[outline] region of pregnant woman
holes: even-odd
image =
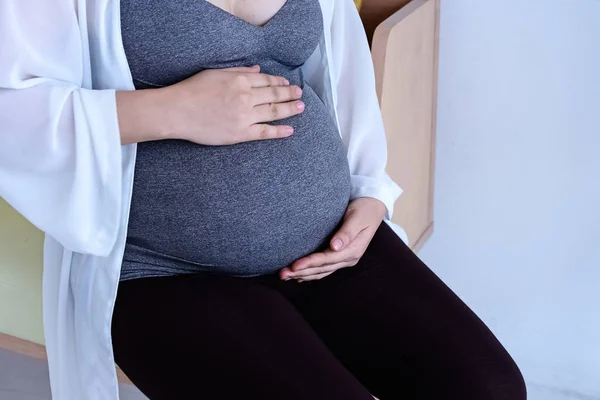
[[[352,0],[81,0],[77,1],[5,0],[0,5],[0,48],[6,51],[0,61],[0,195],[46,234],[44,265],[44,320],[53,395],[57,400],[118,399],[115,362],[150,399],[370,400],[374,396],[383,399],[523,400],[526,396],[522,376],[510,356],[481,320],[410,251],[389,221],[399,189],[385,173],[386,147],[367,41]]]

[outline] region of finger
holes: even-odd
[[[283,119],[302,113],[306,107],[303,101],[298,100],[285,103],[273,103],[261,105],[254,107],[254,116],[256,120],[255,123],[260,123],[277,121]]]
[[[259,88],[255,88],[252,92],[254,106],[275,103],[284,103],[300,99],[302,95],[302,90],[299,86],[275,86]]]
[[[243,141],[252,141],[272,139],[279,139],[288,137],[292,135],[294,131],[294,128],[290,126],[280,125],[256,124],[249,128],[247,137],[245,137]]]
[[[316,267],[313,267],[298,271],[293,273],[291,276],[294,279],[306,279],[307,277],[329,273],[331,273],[341,268],[350,266],[350,263],[346,261],[343,262]]]
[[[341,269],[351,267],[355,265],[354,263],[344,262],[340,263],[329,266],[332,270],[325,272],[312,275],[302,276],[304,277],[292,278],[294,279],[300,281],[298,282],[307,281],[321,279],[332,274],[337,271]]]
[[[315,253],[300,259],[293,263],[290,267],[291,272],[295,273],[301,270],[335,264],[342,262],[351,260],[353,258],[353,254],[348,251],[344,251],[336,252],[328,249],[323,252]]]
[[[259,72],[260,70],[260,66],[258,65],[254,65],[256,66],[246,67],[235,67],[221,69],[224,71],[229,72],[246,72],[250,73],[255,72]]]
[[[330,247],[335,251],[340,251],[347,247],[359,234],[368,228],[368,224],[361,218],[359,213],[354,212],[349,215],[347,215],[341,227],[332,238],[330,242]]]
[[[300,283],[305,282],[319,280],[320,280],[334,273],[336,271],[331,271],[333,272],[330,272],[318,275],[315,275],[301,279],[299,279],[296,281]]]
[[[256,88],[272,86],[289,86],[290,82],[286,79],[282,77],[259,73],[250,74],[246,75],[249,81],[252,88]]]

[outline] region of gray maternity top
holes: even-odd
[[[265,26],[257,26],[235,16],[204,0],[121,0],[123,43],[136,88],[143,89],[172,85],[203,70],[260,64],[262,72],[285,77],[293,84],[303,87],[304,113],[278,122],[295,127],[295,133],[288,138],[244,143],[226,146],[205,146],[178,140],[165,140],[138,144],[133,193],[121,279],[174,275],[201,271],[240,276],[254,276],[273,273],[306,255],[324,248],[341,221],[350,198],[350,174],[345,150],[336,126],[324,104],[304,80],[300,68],[316,48],[323,33],[322,16],[318,0],[289,0]]]

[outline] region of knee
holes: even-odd
[[[512,372],[508,375],[506,383],[507,388],[506,389],[507,393],[505,396],[506,399],[517,400],[527,400],[527,391],[525,381],[523,376],[519,368],[515,364]]]
[[[511,358],[507,362],[505,362],[502,368],[498,368],[495,372],[489,376],[486,384],[489,394],[489,398],[500,400],[527,400],[527,394],[526,385],[522,374],[515,362]]]

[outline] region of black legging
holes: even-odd
[[[519,370],[507,352],[477,316],[417,258],[384,222],[357,266],[340,270],[320,281],[306,282],[282,281],[275,275],[252,278],[241,278],[204,274],[125,281],[119,286],[112,331],[116,361],[133,382],[152,400],[201,399],[235,400],[246,399],[277,400],[372,400],[371,394],[382,400],[408,399],[467,400],[522,400],[526,398],[525,386]]]

